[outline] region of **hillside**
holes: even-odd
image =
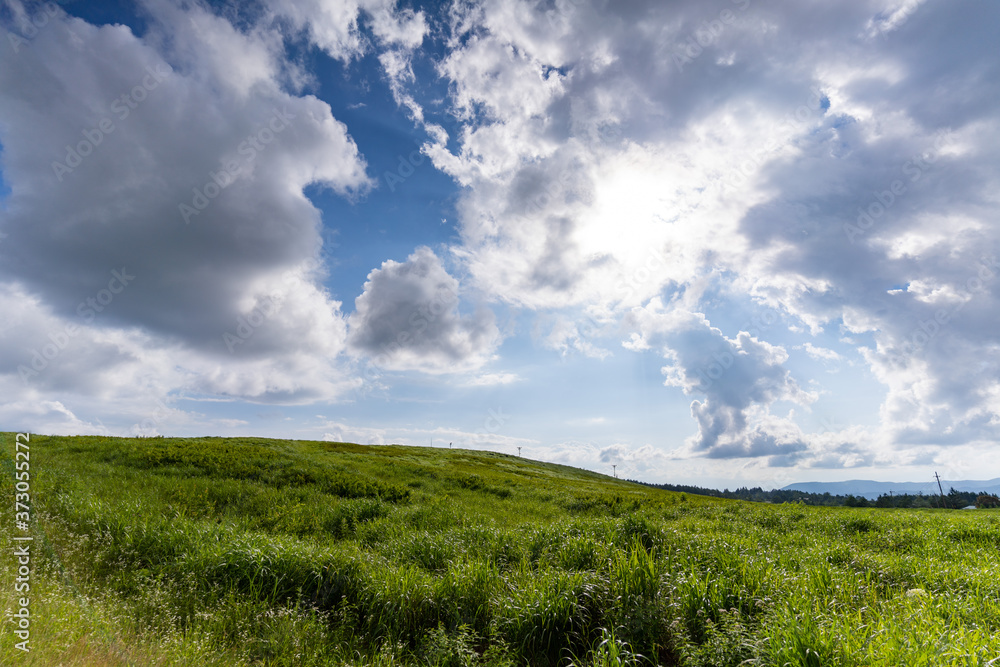
[[[9,631],[0,647],[0,663],[35,665],[669,665],[984,664],[1000,655],[1000,514],[755,505],[660,491],[580,470],[488,452],[259,439],[30,437],[30,530],[20,531],[9,517],[0,529],[5,538],[32,536],[30,654],[18,651]],[[3,433],[1,494],[14,499],[14,435]],[[3,605],[16,610],[17,561],[10,555],[0,559]]]

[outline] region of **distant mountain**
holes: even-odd
[[[939,493],[937,484],[933,479],[929,482],[883,482],[868,480],[851,480],[839,482],[804,482],[787,485],[781,490],[795,490],[812,493],[829,493],[833,495],[849,495],[862,496],[872,500],[883,494],[890,493],[935,495]],[[978,481],[972,480],[951,481],[942,479],[941,484],[946,495],[951,488],[967,492],[984,492],[1000,496],[1000,477],[995,479]]]

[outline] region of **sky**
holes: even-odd
[[[0,429],[52,434],[246,436],[461,447],[506,452],[646,481],[728,487],[855,479],[926,481],[1000,477],[1000,307],[1000,55],[994,42],[1000,4],[968,0],[681,0],[497,0],[411,3],[388,0],[29,2],[2,0],[0,21]]]

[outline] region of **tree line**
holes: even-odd
[[[628,480],[651,487],[670,491],[723,498],[768,503],[798,503],[821,506],[879,507],[884,508],[942,508],[959,509],[972,505],[978,508],[1000,507],[1000,498],[992,494],[958,491],[952,487],[943,500],[940,495],[887,493],[881,495],[873,501],[863,496],[830,494],[828,491],[821,494],[795,490],[774,489],[767,491],[760,487],[742,487],[732,491],[728,489],[720,490],[690,485],[666,484],[656,484],[632,480]]]

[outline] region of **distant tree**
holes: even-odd
[[[875,506],[881,508],[898,507],[901,497],[888,494],[881,494],[874,503]]]
[[[1000,507],[1000,499],[995,495],[983,493],[977,496],[975,504],[977,508],[983,509],[986,508],[993,508]]]
[[[949,492],[946,498],[947,502],[946,507],[954,509],[959,509],[974,504],[978,495],[972,492],[962,492],[957,490],[952,487]]]
[[[629,481],[660,489],[682,493],[768,503],[797,503],[821,506],[839,506],[851,504],[857,507],[883,506],[890,507],[940,507],[940,501],[935,495],[933,506],[930,497],[921,494],[916,496],[898,495],[891,499],[887,496],[879,501],[870,501],[863,497],[836,495],[825,492],[821,494],[792,490],[774,489],[767,491],[759,487],[718,490],[689,485],[663,484],[655,484],[634,480]]]
[[[844,504],[849,507],[869,507],[870,504],[866,497],[860,496],[849,495],[844,498]]]

